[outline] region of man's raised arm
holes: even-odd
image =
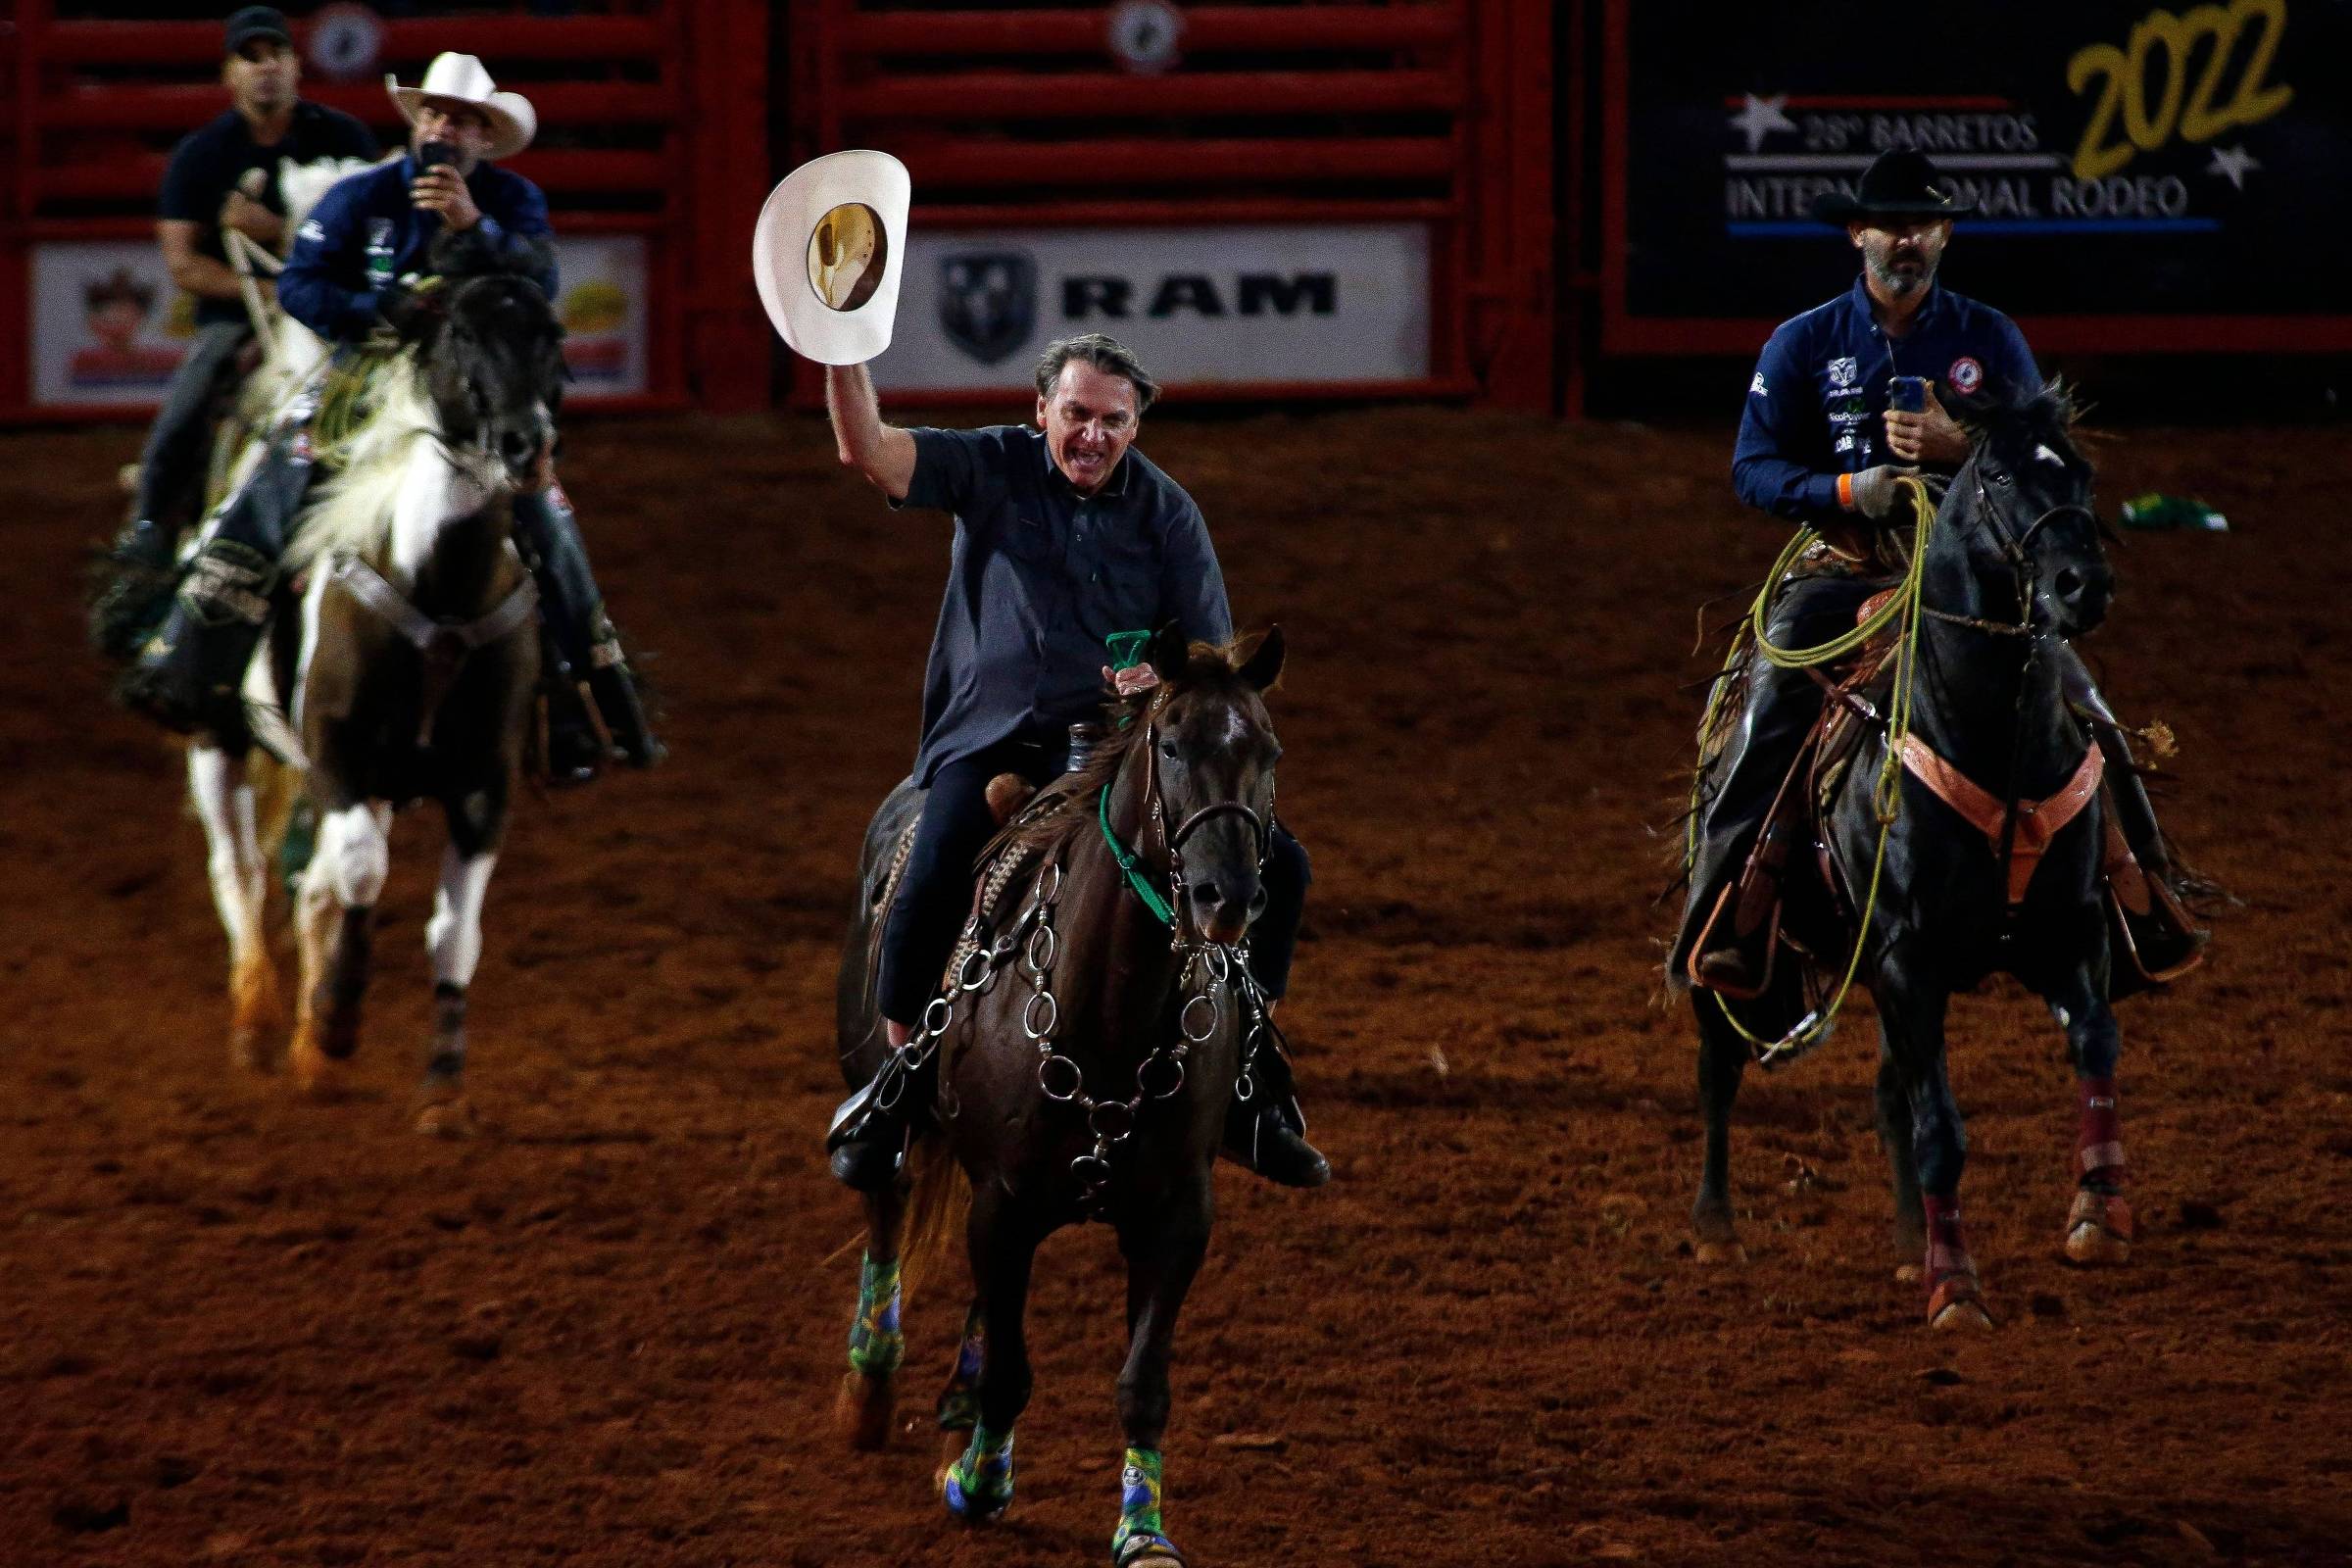
[[[894,503],[906,501],[916,466],[916,444],[910,432],[881,422],[875,390],[864,365],[826,367],[826,400],[841,464],[861,473]]]

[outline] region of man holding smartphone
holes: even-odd
[[[386,85],[412,131],[408,156],[339,181],[305,220],[277,286],[283,309],[347,356],[376,331],[381,301],[425,264],[430,246],[444,231],[471,233],[489,253],[517,265],[553,302],[558,283],[546,199],[535,183],[496,164],[527,147],[536,129],[535,111],[521,94],[498,90],[479,59],[448,52],[434,59],[419,86]],[[217,552],[224,564],[220,572],[190,571],[170,617],[123,687],[126,700],[173,728],[241,731],[237,686],[261,628],[249,609],[268,589],[248,581],[257,569],[271,574],[308,491],[313,469],[305,408],[271,435],[270,455],[215,520],[200,553]],[[573,514],[551,470],[542,484],[515,497],[514,537],[539,585],[549,716],[548,767],[558,783],[592,778],[607,756],[580,695],[584,681],[622,758],[642,767],[662,757],[592,573]],[[232,597],[206,594],[223,583],[248,589]]]
[[[1768,632],[1777,646],[1813,646],[1852,628],[1860,605],[1891,580],[1874,562],[1880,527],[1899,525],[1897,478],[1924,470],[1951,473],[1971,455],[1968,437],[1939,402],[1936,388],[2011,397],[2039,387],[2039,372],[2022,333],[2003,313],[1938,285],[1936,276],[1956,219],[1969,212],[1924,154],[1906,150],[1883,154],[1865,172],[1855,196],[1834,191],[1815,204],[1815,217],[1842,226],[1864,265],[1850,290],[1776,328],[1751,378],[1733,464],[1734,484],[1741,500],[1766,514],[1817,529],[1831,548],[1799,565],[1775,599]],[[1745,998],[1762,989],[1781,871],[1790,858],[1797,823],[1773,808],[1824,701],[1812,673],[1754,660],[1732,755],[1702,809],[1682,933],[1669,958],[1668,976]],[[2124,834],[2145,868],[2167,877],[2172,861],[2122,736],[2079,660],[2065,650],[2071,697],[2094,715]],[[2202,939],[2183,924],[2152,956],[2159,965]],[[1740,893],[1727,900],[1724,889],[1737,874]]]

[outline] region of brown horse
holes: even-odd
[[[316,850],[296,894],[301,975],[291,1067],[304,1092],[330,1095],[357,1042],[377,901],[389,867],[388,826],[396,805],[426,798],[441,805],[450,835],[427,935],[435,976],[436,1021],[420,1098],[419,1130],[463,1133],[470,1118],[461,1091],[467,991],[481,949],[481,913],[523,747],[538,664],[532,581],[509,540],[515,489],[543,477],[562,395],[561,328],[537,285],[509,266],[469,270],[462,254],[435,255],[444,284],[395,305],[396,325],[410,347],[391,373],[380,408],[289,551],[289,567],[310,570],[290,710],[319,825]]]
[[[995,1519],[1012,1500],[1012,1432],[1031,1391],[1023,1317],[1035,1250],[1052,1231],[1096,1216],[1112,1225],[1128,1266],[1129,1351],[1116,1394],[1127,1445],[1113,1557],[1120,1568],[1184,1560],[1160,1528],[1161,1448],[1169,1413],[1168,1374],[1174,1323],[1206,1249],[1212,1214],[1210,1173],[1231,1100],[1258,1092],[1250,1067],[1260,1052],[1280,1049],[1247,960],[1246,933],[1259,900],[1279,748],[1260,694],[1278,676],[1284,650],[1276,630],[1244,662],[1166,632],[1152,645],[1160,686],[1120,706],[1118,725],[1092,762],[998,841],[975,923],[906,1053],[943,1052],[937,1100],[911,1184],[865,1197],[868,1237],[846,1393],[861,1447],[886,1440],[903,1342],[899,1327],[902,1255],[918,1260],[962,1211],[975,1293],[956,1372],[940,1404],[940,1423],[959,1449],[942,1479],[947,1505],[968,1523]],[[867,1084],[888,1053],[874,1001],[875,936],[887,912],[898,844],[918,801],[910,783],[885,803],[866,838],[860,897],[841,970],[840,1048],[846,1081]]]

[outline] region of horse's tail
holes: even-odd
[[[908,1162],[912,1177],[906,1233],[901,1249],[902,1302],[911,1298],[922,1279],[944,1262],[964,1232],[971,1201],[970,1182],[943,1137],[934,1133],[918,1139],[909,1151]]]

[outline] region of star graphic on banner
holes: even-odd
[[[1794,131],[1799,127],[1785,112],[1788,94],[1765,98],[1749,93],[1744,95],[1744,106],[1739,113],[1728,117],[1728,122],[1745,136],[1749,154],[1757,153],[1767,133],[1775,130]]]
[[[2234,187],[2243,191],[2246,173],[2263,167],[2241,144],[2228,149],[2215,148],[2206,172],[2229,178]]]

